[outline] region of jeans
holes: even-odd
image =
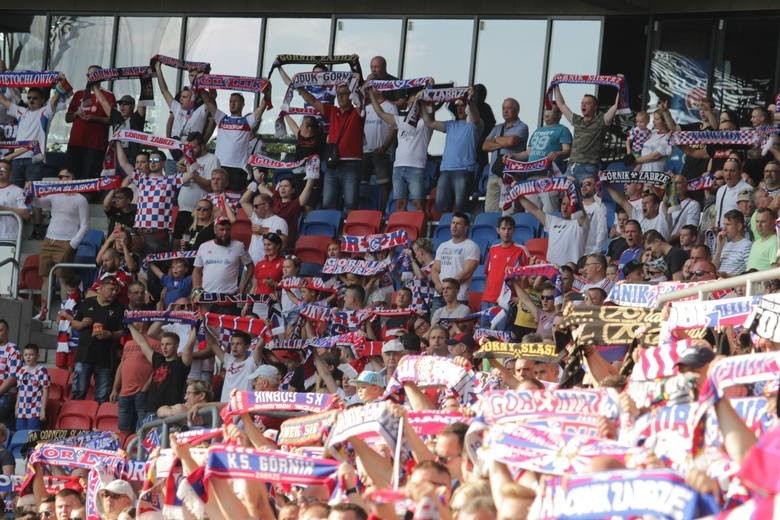
[[[588,177],[594,177],[598,180],[599,164],[581,163],[572,163],[570,162],[565,173],[567,177],[574,178],[578,187],[584,179]]]
[[[74,369],[72,389],[72,399],[77,400],[84,400],[93,374],[95,379],[95,390],[94,395],[97,402],[101,403],[105,402],[108,398],[112,380],[112,371],[110,368],[94,366],[85,363],[77,362]]]
[[[393,187],[393,195],[395,199],[402,199],[421,200],[425,199],[424,188],[424,169],[405,166],[393,167],[392,181]]]
[[[42,423],[39,417],[34,418],[16,418],[16,430],[36,430],[38,431],[42,429]]]
[[[326,165],[324,180],[323,209],[342,209],[341,199],[343,196],[343,209],[351,210],[358,208],[359,188],[362,171],[362,163],[358,160],[342,160],[337,167],[333,168]]]
[[[146,392],[139,392],[135,394],[126,396],[120,396],[117,398],[118,410],[118,427],[121,432],[131,432],[136,431],[140,428],[142,419],[146,416]]]
[[[17,158],[12,161],[12,168],[11,183],[19,187],[23,187],[26,182],[31,181],[38,181],[42,179],[43,172],[42,167],[42,162],[33,162],[33,158]]]
[[[468,180],[469,171],[465,170],[455,170],[453,171],[441,171],[438,179],[435,206],[438,211],[447,212],[464,211],[467,196]]]

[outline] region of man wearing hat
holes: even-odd
[[[382,358],[385,366],[384,375],[387,377],[391,376],[394,372],[401,358],[406,354],[406,350],[400,340],[396,339],[392,339],[392,340],[385,342],[382,347]]]
[[[102,520],[116,520],[121,512],[130,507],[135,505],[136,497],[135,493],[131,485],[127,481],[118,479],[110,482],[102,487],[98,492],[98,499],[96,503],[96,507],[99,515]]]
[[[462,356],[471,361],[473,357],[472,354],[475,349],[476,351],[476,344],[471,334],[463,332],[454,335],[451,339],[447,340],[448,349],[451,357],[453,358],[458,356]]]
[[[698,378],[700,383],[703,383],[707,375],[709,364],[715,359],[715,352],[707,345],[699,344],[701,345],[691,346],[683,351],[675,366],[680,374],[695,374]]]
[[[125,129],[140,131],[144,130],[146,110],[146,106],[142,105],[136,109],[136,103],[134,98],[129,95],[124,95],[116,103],[117,108],[111,107],[109,118],[112,134],[120,130]],[[141,148],[140,143],[120,142],[119,144],[123,149],[127,158],[131,163],[135,163],[135,158]],[[124,172],[129,175],[132,171]]]
[[[369,403],[380,399],[384,392],[386,383],[385,378],[381,373],[365,370],[358,375],[358,377],[351,382],[357,389],[357,395],[363,403]]]
[[[264,364],[257,367],[256,370],[249,375],[249,380],[252,381],[252,388],[256,391],[278,391],[281,377],[278,369],[272,365]]]

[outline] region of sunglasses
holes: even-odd
[[[446,457],[437,455],[436,458],[437,461],[442,464],[446,464],[454,460],[461,458],[461,455],[457,455],[449,456]]]
[[[698,277],[708,275],[713,275],[715,274],[708,271],[700,270],[696,270],[698,271],[692,271],[691,274],[692,277]]]
[[[161,158],[157,157],[153,158],[150,158],[149,161],[154,163],[161,162],[162,160]]]
[[[120,498],[126,496],[122,494],[119,494],[104,490],[103,492],[103,496],[106,497],[115,499]]]
[[[544,300],[551,301],[555,299],[555,296],[553,295],[542,295],[540,300]]]
[[[209,211],[212,209],[209,207],[197,207],[196,206],[195,211],[201,211],[206,212],[204,211]]]
[[[10,171],[10,168],[6,167],[0,167],[0,171]]]

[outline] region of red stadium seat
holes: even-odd
[[[530,254],[546,261],[547,256],[548,242],[548,238],[534,238],[529,240],[525,244],[526,248]]]
[[[60,401],[70,395],[70,382],[71,374],[68,370],[59,368],[48,368],[47,370],[51,379],[51,386],[49,390],[49,398],[52,399],[52,389],[56,386],[60,388]]]
[[[118,403],[114,402],[107,401],[99,405],[95,417],[96,422],[102,418],[111,417],[118,417]]]
[[[480,310],[483,294],[483,292],[478,292],[474,291],[468,293],[468,305],[472,312],[477,312]]]
[[[365,235],[378,233],[381,225],[382,215],[381,211],[369,210],[354,210],[349,212],[343,227],[343,234],[348,235]]]
[[[19,295],[26,297],[32,297],[39,302],[42,286],[42,280],[38,273],[39,259],[39,255],[33,254],[26,258],[20,272],[19,281]]]
[[[391,214],[387,222],[386,229],[387,233],[398,230],[402,230],[406,231],[410,241],[414,241],[421,235],[425,219],[425,214],[421,211],[410,211],[400,212],[401,211]]]
[[[61,401],[52,399],[48,399],[46,403],[46,424],[49,428],[53,428],[56,426],[59,413],[61,406]]]
[[[111,431],[118,432],[118,416],[104,416],[95,420],[94,429],[102,431]]]
[[[320,264],[324,264],[327,254],[327,249],[328,245],[333,239],[330,237],[322,235],[305,235],[299,237],[295,244],[295,253],[302,262],[311,262]]]
[[[63,429],[72,428],[81,428],[92,429],[93,419],[97,412],[99,405],[96,401],[86,400],[65,400],[62,405],[57,421],[57,428]]]
[[[74,429],[93,430],[93,422],[91,418],[78,415],[67,415],[58,417],[57,428],[60,429]]]
[[[245,247],[249,247],[252,236],[251,222],[244,220],[238,220],[232,224],[231,231],[231,239],[241,241]]]
[[[63,388],[59,385],[52,383],[48,389],[48,399],[59,401],[63,400],[64,393]]]

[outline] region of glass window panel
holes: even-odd
[[[261,18],[187,18],[187,33],[184,54],[186,60],[207,62],[211,63],[211,71],[215,74],[235,75],[256,77],[257,73],[262,27]],[[228,114],[229,91],[218,91],[217,102],[218,108]],[[246,101],[245,114],[255,108],[255,96],[249,93],[243,93]]]
[[[370,72],[370,60],[375,56],[383,56],[387,62],[387,69],[390,75],[399,76],[399,54],[402,25],[402,20],[387,19],[383,20],[359,19],[339,19],[337,23],[335,38],[334,54],[359,54],[361,66],[364,76],[368,76]]]
[[[4,32],[0,32],[0,56],[10,70],[39,70],[43,69],[44,44],[46,31],[46,16],[3,15],[3,25]]]
[[[117,46],[116,67],[136,66],[148,64],[150,57],[156,54],[179,57],[182,18],[158,17],[122,17],[119,22],[118,33],[118,41],[124,43]],[[156,135],[164,135],[169,109],[154,79],[155,105],[147,108],[145,130]],[[140,93],[140,84],[138,80],[121,80],[113,82],[113,91],[117,99],[124,95],[131,95],[137,100]],[[170,67],[161,67],[170,91],[175,94],[177,81],[177,70]]]
[[[282,54],[327,55],[329,47],[331,20],[322,18],[269,18],[267,22],[265,45],[263,56],[263,74],[267,74],[276,56]],[[259,133],[266,134],[274,134],[274,122],[278,114],[278,108],[282,103],[287,87],[276,70],[270,80],[273,85],[272,93],[273,109],[265,112]],[[311,71],[312,65],[292,65],[284,65],[285,72],[292,78],[297,72]],[[295,106],[303,106],[303,100],[295,93],[294,102]]]
[[[660,34],[659,47],[653,51],[650,64],[649,93],[649,107],[657,106],[657,93],[662,92],[672,97],[670,111],[676,122],[682,124],[699,122],[698,101],[707,95],[711,60],[710,50],[712,38],[713,22],[709,20],[668,20],[660,22]]]
[[[601,20],[553,20],[548,62],[548,75],[546,88],[553,76],[560,73],[571,74],[595,74],[599,72],[600,43],[601,39]],[[561,87],[568,105],[575,113],[579,113],[579,103],[584,94],[595,94],[596,90],[595,85],[584,85],[568,84]],[[562,118],[561,123],[571,127],[566,119]],[[610,87],[611,92],[608,96],[616,94]]]
[[[543,71],[547,21],[543,20],[480,20],[475,77],[475,83],[483,83],[487,89],[487,101],[492,107],[497,120],[501,122],[501,107],[503,100],[510,97],[517,99],[520,105],[520,119],[527,124],[531,132],[538,126],[543,86],[540,81]],[[514,49],[523,49],[522,67],[506,67],[506,53]],[[512,34],[511,45],[507,39],[507,34]]]
[[[52,16],[49,40],[50,55],[49,62],[49,69],[63,72],[75,90],[84,89],[86,82],[86,73],[89,66],[94,64],[106,67],[110,65],[110,54],[112,45],[114,18],[108,17]],[[60,110],[52,120],[48,142],[50,146],[59,143],[67,143],[71,126],[65,123],[64,110]]]
[[[473,35],[473,20],[435,19],[414,19],[408,21],[407,30],[403,77],[408,78],[424,76],[432,76],[437,83],[453,82],[457,86],[468,85]],[[434,132],[429,147],[429,154],[439,155],[443,152],[444,135],[439,132]],[[444,120],[453,119],[451,114],[447,109],[437,111],[437,117]]]

